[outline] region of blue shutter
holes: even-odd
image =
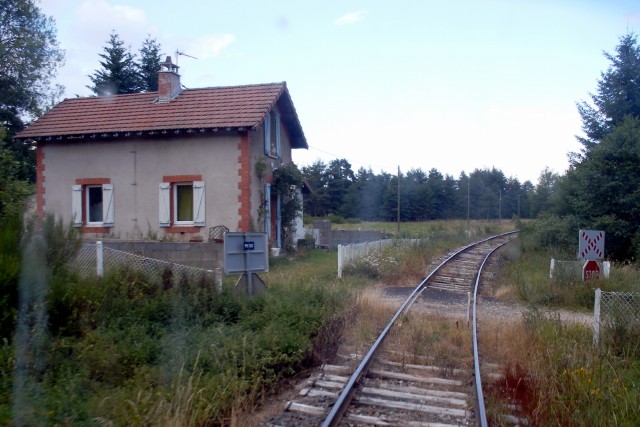
[[[276,155],[279,159],[281,156],[281,146],[280,127],[281,123],[280,122],[280,114],[276,112],[275,116],[275,120],[276,140]]]
[[[276,208],[277,212],[276,227],[277,227],[276,232],[276,237],[277,247],[280,248],[282,247],[282,242],[281,238],[282,234],[281,225],[281,196],[279,193],[277,196],[277,204]]]
[[[271,202],[270,204],[271,196],[271,184],[265,184],[265,219],[264,230],[267,235],[267,240],[270,241],[271,209]]]
[[[265,117],[264,124],[264,154],[269,155],[270,153],[270,124],[271,126],[270,119],[270,113],[267,113]]]

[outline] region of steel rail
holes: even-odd
[[[477,338],[477,293],[483,268],[491,255],[510,241],[507,241],[492,249],[485,257],[479,268],[474,287],[473,304],[472,328],[473,332],[473,338],[474,371],[476,394],[476,398],[478,407],[479,423],[481,427],[488,427],[486,412],[484,401],[479,362],[479,356]]]
[[[356,391],[356,386],[369,369],[381,347],[381,345],[397,319],[404,313],[409,310],[418,297],[426,288],[426,284],[428,280],[447,264],[453,258],[475,246],[493,239],[516,233],[518,231],[512,231],[484,239],[465,246],[448,257],[442,262],[428,275],[421,281],[403,303],[383,330],[359,365],[349,379],[331,410],[323,422],[322,427],[333,427],[337,426],[344,415]]]

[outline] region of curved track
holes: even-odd
[[[486,425],[479,370],[475,323],[473,327],[474,351],[475,359],[472,365],[478,373],[471,375],[472,366],[461,368],[442,366],[423,356],[403,354],[399,360],[393,348],[385,348],[385,342],[392,328],[397,328],[402,319],[406,319],[410,309],[419,298],[429,298],[429,291],[465,299],[477,287],[482,267],[493,252],[512,238],[516,233],[506,233],[471,244],[448,255],[440,264],[413,289],[365,355],[352,354],[342,355],[343,363],[339,365],[324,365],[319,373],[308,381],[300,393],[300,399],[286,403],[286,411],[296,415],[290,419],[268,423],[272,426],[287,425],[331,426],[346,425],[384,425],[411,426]]]

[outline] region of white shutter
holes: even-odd
[[[170,183],[163,183],[165,182],[159,184],[159,219],[160,227],[167,227],[171,225],[170,204],[170,199],[171,195],[170,188]]]
[[[113,184],[103,184],[102,188],[103,202],[103,226],[114,226],[114,211],[113,188]]]
[[[281,156],[281,149],[280,128],[280,114],[276,113],[275,116],[275,120],[276,140],[276,155],[279,159]]]
[[[269,242],[270,238],[271,212],[271,202],[270,204],[271,196],[271,184],[265,184],[265,217],[264,222],[265,220],[264,229],[267,235],[267,239]]]
[[[271,154],[270,153],[270,127],[271,123],[270,118],[270,113],[267,113],[265,117],[264,124],[264,153],[267,155]]]
[[[83,223],[82,212],[82,185],[72,185],[72,222],[74,227],[82,227]]]
[[[205,186],[203,181],[193,181],[193,204],[194,202],[193,211],[194,215],[193,218],[194,226],[205,226]]]

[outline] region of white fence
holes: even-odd
[[[222,291],[222,274],[220,269],[208,270],[146,257],[106,247],[99,241],[95,243],[83,243],[76,257],[71,263],[71,269],[82,275],[103,277],[105,273],[118,268],[131,268],[143,272],[152,280],[168,280],[175,281],[185,277],[190,281],[203,280],[214,283],[217,290]]]
[[[594,345],[598,345],[600,340],[602,327],[610,327],[615,326],[618,322],[630,328],[635,327],[640,327],[640,293],[634,292],[603,292],[598,288],[595,292],[593,332],[593,339]]]
[[[586,261],[580,260],[556,260],[552,258],[550,262],[550,271],[549,275],[550,279],[561,280],[577,280],[582,281],[583,273],[583,268]],[[610,261],[597,261],[601,271],[601,277],[607,279],[609,278],[610,272]]]
[[[344,268],[358,259],[366,256],[375,251],[379,251],[392,245],[396,242],[400,242],[412,244],[421,241],[418,239],[405,239],[401,240],[391,239],[385,239],[376,241],[344,245],[338,245],[338,277],[341,278]]]

